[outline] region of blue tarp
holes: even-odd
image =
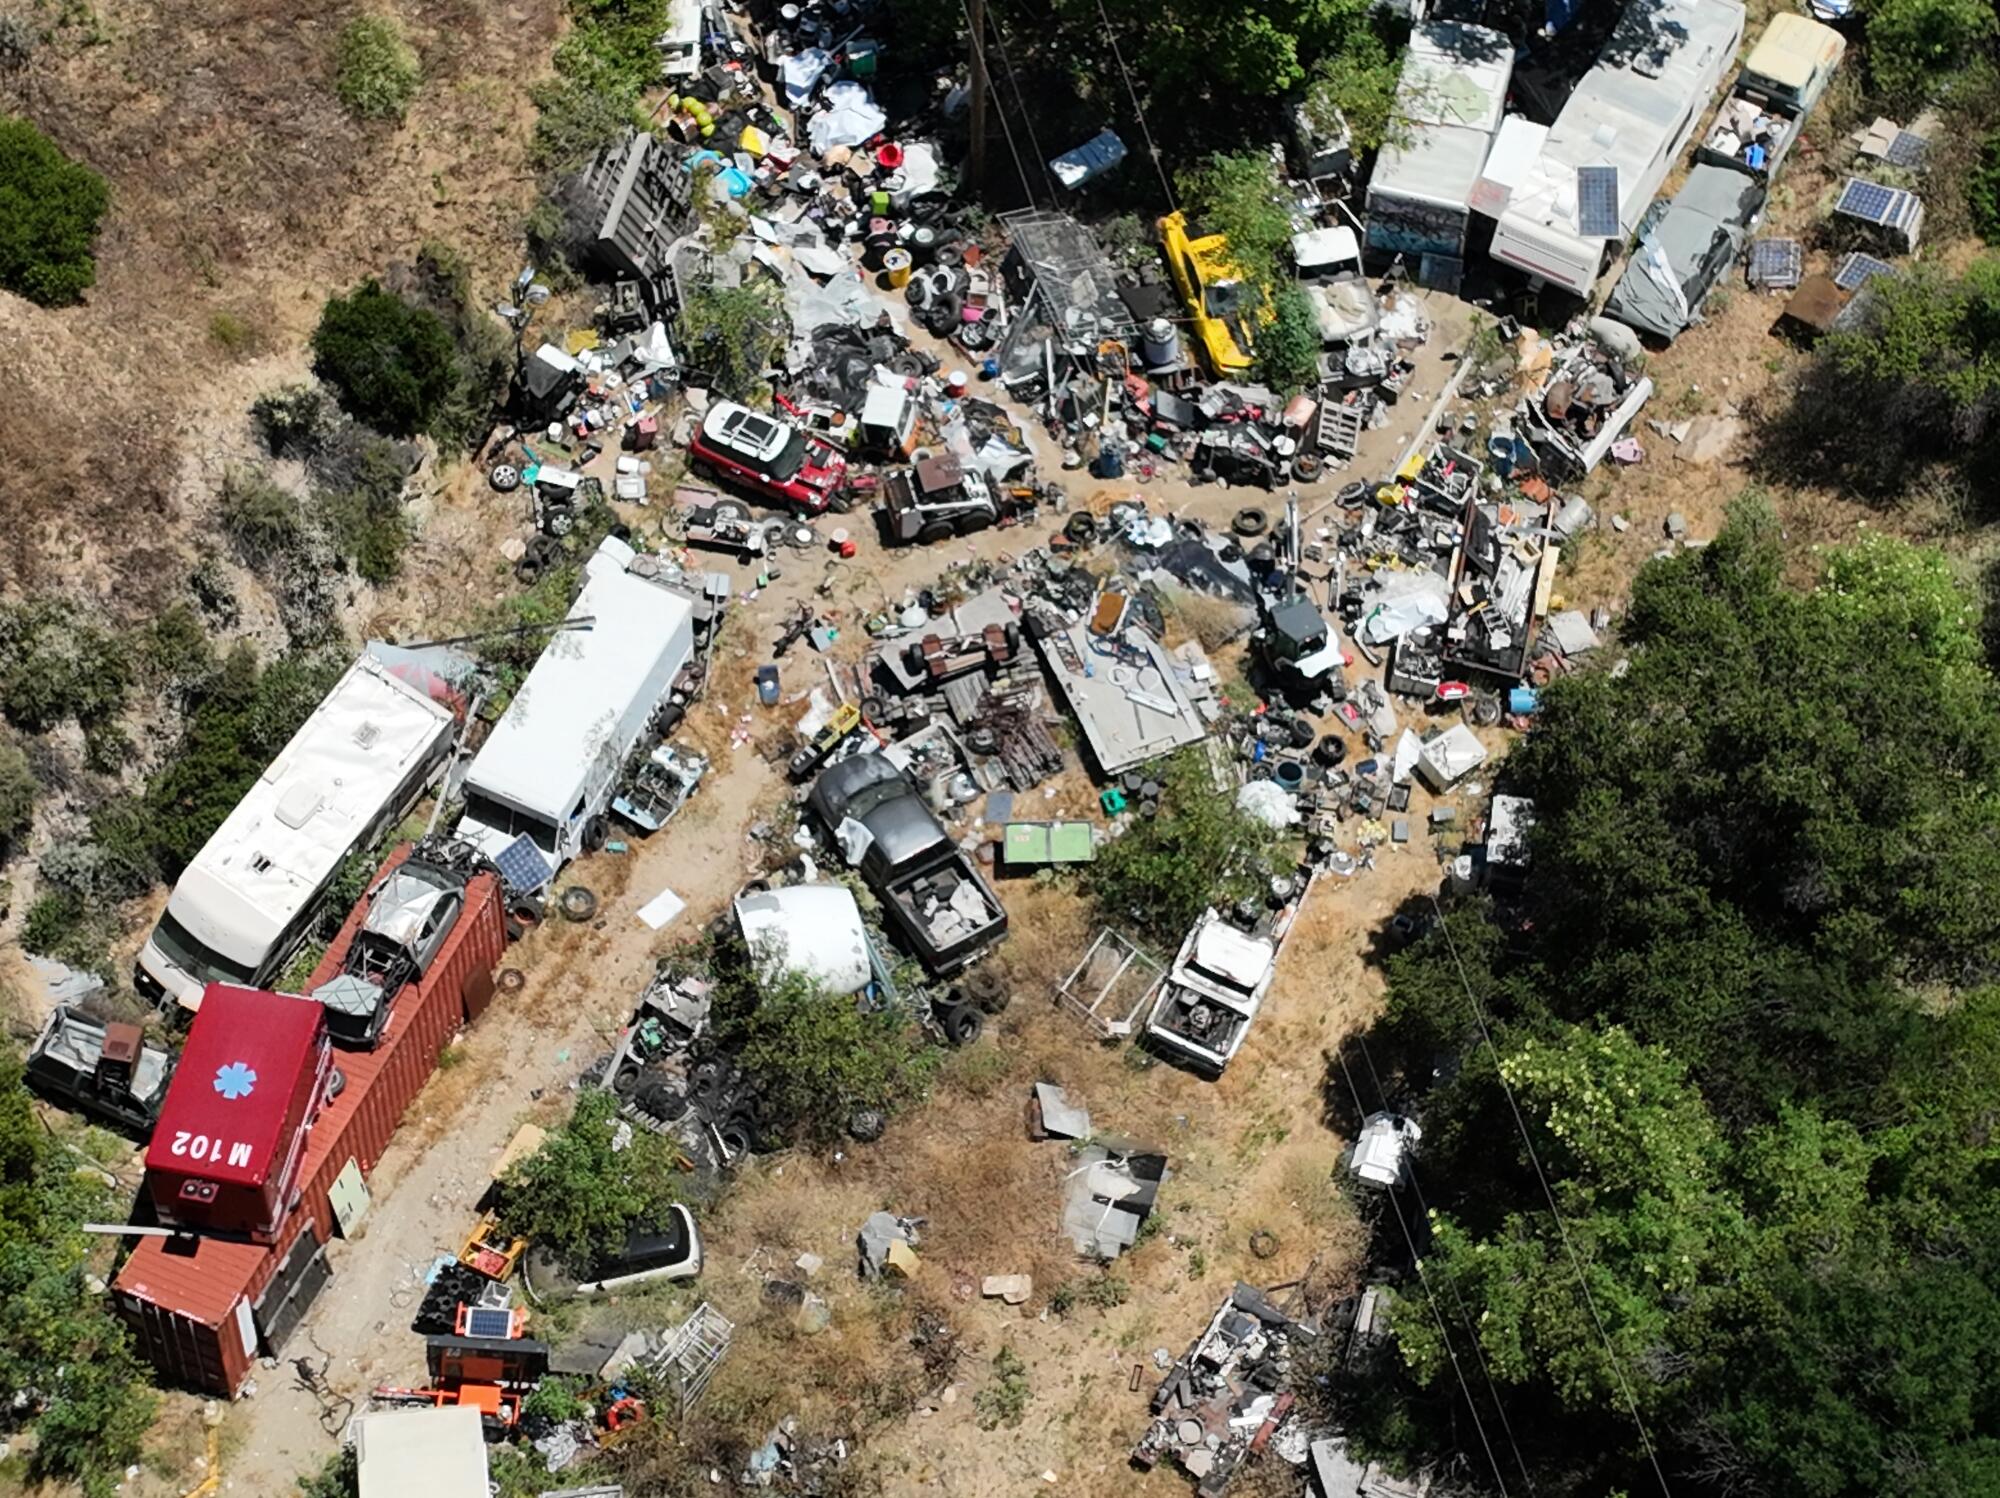
[[[1127,146],[1116,133],[1108,128],[1085,143],[1053,159],[1049,166],[1065,187],[1074,189],[1114,168],[1123,162],[1127,155]]]

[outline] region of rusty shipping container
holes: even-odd
[[[506,946],[504,906],[497,877],[482,873],[470,880],[459,921],[424,979],[398,995],[380,1040],[372,1051],[335,1053],[347,1086],[316,1118],[307,1140],[300,1199],[270,1248],[215,1239],[199,1240],[192,1255],[168,1249],[165,1239],[143,1239],[124,1263],[114,1284],[114,1300],[134,1332],[140,1349],[167,1382],[234,1397],[242,1389],[261,1347],[278,1348],[329,1276],[324,1249],[335,1232],[330,1188],[351,1159],[364,1177],[372,1172],[448,1041],[464,1019],[481,1011],[491,995],[492,974]],[[309,991],[335,975],[366,913],[365,900],[349,916],[306,986]],[[409,856],[406,844],[388,857],[370,888]]]

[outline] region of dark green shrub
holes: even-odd
[[[348,295],[329,298],[312,339],[315,372],[335,390],[343,407],[357,418],[395,436],[411,436],[429,427],[458,377],[453,341],[443,322],[433,313],[413,307],[369,279]]]
[[[41,788],[27,755],[12,737],[0,736],[0,858],[4,858],[17,840],[29,828]]]
[[[78,609],[49,599],[0,608],[0,710],[12,724],[34,733],[69,719],[86,726],[111,719],[122,709],[131,680],[126,646],[116,636],[90,623]]]
[[[226,471],[218,503],[218,516],[222,529],[248,565],[261,569],[288,556],[300,546],[306,529],[306,519],[300,499],[260,469],[232,468]]]
[[[28,121],[0,115],[0,286],[47,307],[77,302],[96,277],[93,250],[99,222],[109,202],[106,184],[96,173],[69,158]]]
[[[252,417],[269,451],[276,457],[307,459],[320,449],[334,426],[337,414],[323,391],[317,386],[301,383],[282,386],[258,396],[252,405]]]

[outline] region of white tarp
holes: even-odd
[[[834,57],[824,49],[811,47],[783,58],[778,65],[778,71],[789,104],[795,107],[806,99],[834,67]]]
[[[877,134],[886,124],[886,114],[873,100],[867,88],[853,81],[840,81],[827,89],[825,106],[813,116],[808,127],[809,144],[816,155],[821,155],[838,146],[855,146]]]
[[[1239,810],[1274,829],[1281,829],[1299,822],[1300,814],[1294,797],[1272,780],[1247,782],[1238,792],[1236,803]]]
[[[1384,569],[1376,572],[1377,602],[1361,624],[1361,638],[1368,644],[1382,644],[1415,630],[1446,622],[1449,610],[1449,583],[1444,577],[1434,572],[1410,572]]]

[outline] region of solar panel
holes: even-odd
[[[529,835],[522,834],[495,857],[494,862],[507,889],[517,894],[531,894],[552,881],[554,872],[545,857]]]
[[[1607,166],[1586,166],[1576,168],[1579,233],[1586,237],[1620,238],[1619,207],[1619,168]]]
[[[472,1337],[505,1340],[514,1337],[514,1312],[509,1308],[472,1306],[465,1309],[465,1335]]]
[[[1885,225],[1894,222],[1899,199],[1905,196],[1898,190],[1860,179],[1849,179],[1845,184],[1836,207],[1836,212],[1872,223]]]
[[[1845,257],[1835,272],[1833,278],[1834,284],[1844,290],[1854,291],[1871,278],[1878,275],[1895,275],[1894,267],[1878,258],[1855,251]]]
[[[1795,239],[1770,238],[1755,242],[1751,248],[1746,278],[1752,285],[1777,288],[1797,287],[1802,277],[1803,255],[1801,242]]]
[[[1883,153],[1882,159],[1889,165],[1907,169],[1916,169],[1923,166],[1929,149],[1929,140],[1908,130],[1899,130]]]

